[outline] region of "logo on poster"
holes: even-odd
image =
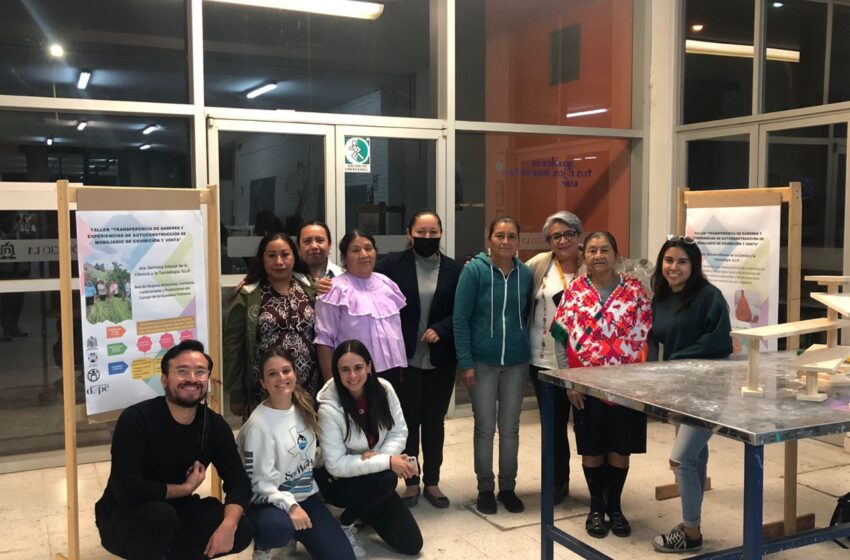
[[[0,260],[16,260],[16,257],[14,245],[10,242],[7,242],[0,244]]]
[[[98,381],[100,377],[100,373],[99,369],[95,368],[90,368],[92,369],[89,369],[86,375],[89,382],[94,382]]]
[[[109,388],[109,384],[102,384],[98,385],[94,385],[90,386],[86,389],[86,393],[90,395],[99,395],[106,392]]]

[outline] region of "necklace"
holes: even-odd
[[[542,328],[541,347],[539,353],[539,359],[544,360],[546,349],[546,338],[549,332],[551,326],[547,320],[547,303],[546,299],[547,295],[546,288],[547,282],[547,278],[551,269],[552,261],[556,267],[563,290],[567,289],[567,280],[559,261],[553,256],[549,266],[543,276],[540,293],[540,303],[542,306]]]

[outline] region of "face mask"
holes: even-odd
[[[429,257],[438,251],[439,248],[440,238],[429,238],[413,237],[413,250],[422,257]]]

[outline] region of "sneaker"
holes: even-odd
[[[498,494],[497,499],[504,505],[506,510],[512,513],[519,513],[524,511],[524,504],[517,496],[514,491],[500,491]]]
[[[348,540],[351,545],[356,559],[361,560],[367,558],[367,555],[358,536],[358,531],[354,524],[349,525],[342,525],[342,528]]]
[[[271,550],[263,550],[255,549],[252,556],[252,560],[272,560],[272,554]]]
[[[697,551],[701,549],[703,540],[701,536],[694,540],[688,538],[683,529],[683,525],[679,524],[667,533],[653,537],[652,544],[656,551],[668,553],[679,553]]]
[[[497,511],[497,507],[496,498],[494,492],[490,491],[491,492],[479,492],[476,504],[477,511],[483,514],[495,514]]]

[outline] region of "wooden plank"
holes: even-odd
[[[817,275],[806,275],[803,280],[817,283],[821,285],[836,285],[850,284],[850,276],[839,276]]]
[[[796,516],[797,502],[797,476],[798,454],[798,440],[787,440],[784,445],[784,510],[783,529],[785,534],[791,534],[797,530]]]
[[[811,333],[833,330],[850,327],[850,320],[830,320],[826,318],[816,318],[807,320],[747,329],[740,329],[732,330],[730,334],[742,338],[756,340],[794,336]]]
[[[655,497],[657,501],[662,501],[680,496],[679,488],[677,483],[656,486],[655,491]],[[711,482],[711,477],[706,477],[705,486],[705,491],[708,491],[712,489]]]
[[[677,190],[677,205],[676,228],[676,234],[681,235],[686,235],[686,199],[688,191],[688,187],[679,187]]]
[[[762,530],[763,539],[770,540],[784,536],[786,536],[785,529],[785,521],[777,521],[768,523],[763,525]],[[796,517],[796,532],[800,532],[810,530],[815,527],[815,513],[808,513]],[[794,518],[792,518],[792,529],[794,524]]]
[[[745,189],[732,189],[716,191],[688,191],[685,195],[685,203],[687,208],[715,208],[761,206],[774,206],[781,205],[785,197],[789,195],[785,186],[775,188]]]
[[[219,366],[213,370],[208,400],[212,409],[217,413],[222,413],[222,385],[221,380],[223,368],[222,347],[220,338],[222,310],[221,300],[220,269],[220,239],[219,235],[220,219],[218,204],[218,186],[212,185],[207,188],[206,228],[207,238],[207,285],[208,307],[208,353]],[[220,476],[213,467],[210,479],[212,496],[223,501],[222,481]]]
[[[850,293],[831,294],[819,292],[813,292],[809,295],[815,300],[845,316],[850,316]]]
[[[850,347],[846,346],[823,347],[822,345],[813,345],[802,354],[790,362],[792,364],[803,370],[818,372],[834,373],[844,362],[850,355]]]
[[[801,294],[801,254],[802,232],[802,182],[791,182],[787,188],[788,198],[784,199],[788,204],[787,249],[788,253],[786,295],[787,322],[800,321]],[[792,335],[786,341],[786,349],[791,350],[799,348],[799,335]]]
[[[174,210],[198,210],[200,203],[200,199],[205,190],[193,189],[118,187],[84,187],[77,190],[77,210],[136,211],[151,210],[155,211]]]

